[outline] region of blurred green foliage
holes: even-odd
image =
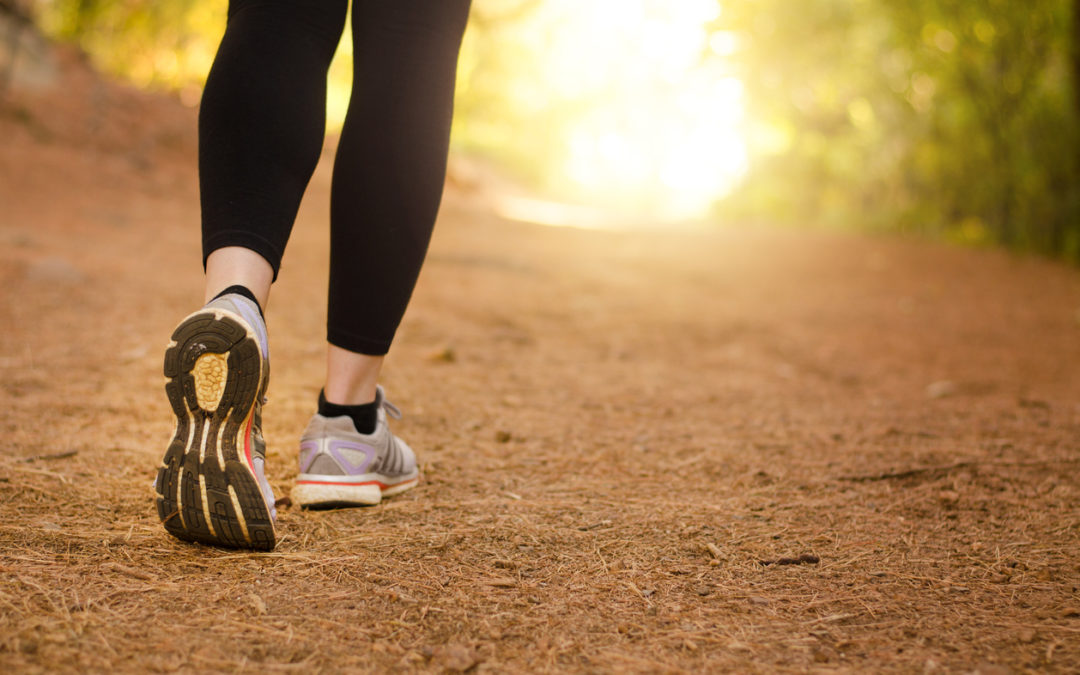
[[[738,48],[732,59],[745,86],[751,163],[743,185],[718,206],[729,217],[805,222],[810,219],[842,225],[933,234],[966,243],[993,243],[1076,259],[1080,258],[1080,101],[1077,91],[1077,51],[1080,29],[1072,2],[1059,0],[815,0],[795,6],[785,0],[726,3],[715,30],[731,35]]]
[[[88,53],[99,67],[108,72],[121,75],[141,87],[180,91],[188,103],[196,102],[224,30],[227,0],[33,0],[32,5],[39,24],[49,35],[76,43]]]

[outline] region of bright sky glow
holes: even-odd
[[[558,109],[575,110],[565,121],[568,152],[562,169],[578,202],[644,210],[657,217],[692,218],[703,215],[713,201],[727,193],[746,169],[746,148],[740,130],[743,117],[742,84],[727,72],[724,58],[735,49],[729,37],[712,35],[706,27],[721,11],[717,0],[546,0],[531,28],[544,54],[535,88],[551,97]]]

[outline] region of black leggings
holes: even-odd
[[[328,342],[350,351],[374,355],[386,354],[410,297],[427,250],[444,183],[458,54],[471,0],[353,0],[354,81],[353,90],[334,165],[331,201],[331,240],[328,322]],[[327,69],[344,28],[348,0],[230,0],[226,31],[207,81],[199,118],[199,157],[204,259],[220,247],[241,246],[259,253],[273,266],[275,280],[303,193],[318,161],[324,135]]]

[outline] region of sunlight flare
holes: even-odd
[[[703,216],[715,200],[729,192],[746,169],[746,149],[742,136],[743,98],[742,83],[731,75],[724,59],[736,48],[729,37],[708,30],[721,9],[715,0],[591,0],[587,4],[570,0],[548,0],[537,13],[547,57],[540,62],[538,88],[551,94],[550,106],[557,111],[564,133],[565,153],[559,170],[564,178],[559,190],[578,202],[637,211],[668,220]]]

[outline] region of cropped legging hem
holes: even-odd
[[[283,251],[268,240],[251,231],[241,230],[219,230],[204,240],[203,249],[203,266],[205,271],[207,260],[214,251],[229,247],[242,247],[255,252],[265,259],[270,265],[273,271],[273,280],[276,281],[279,273]]]
[[[372,356],[383,356],[388,352],[393,338],[380,339],[361,336],[342,331],[332,326],[328,326],[327,333],[327,342],[332,345],[351,352]]]

